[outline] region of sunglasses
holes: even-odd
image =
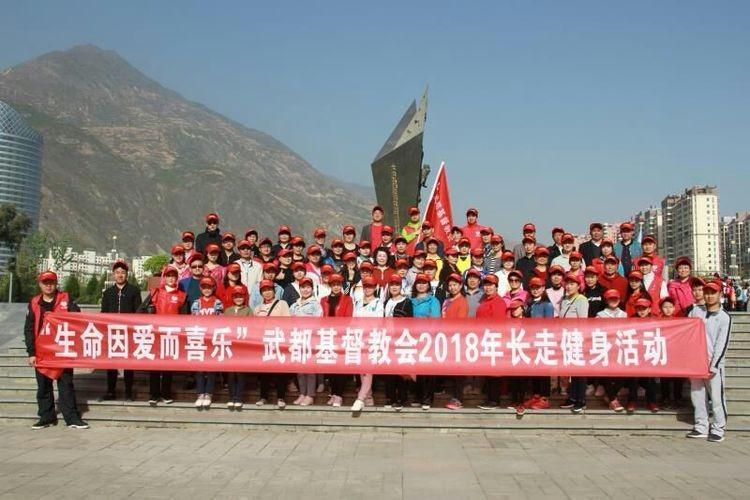
[[[511,282],[519,282],[521,281],[517,278],[509,278],[508,281]]]
[[[205,267],[202,265],[190,265],[191,269],[201,269]]]

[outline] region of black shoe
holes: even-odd
[[[586,404],[584,403],[575,403],[575,405],[571,408],[571,412],[575,414],[579,414],[583,412],[586,408]]]
[[[691,431],[686,434],[686,438],[700,439],[704,439],[708,437],[707,433],[702,433],[694,429],[691,430]]]
[[[41,429],[57,425],[57,420],[49,421],[40,420],[33,424],[31,428],[35,430]]]
[[[78,420],[67,425],[68,428],[75,429],[89,429],[89,426],[90,427],[88,423],[82,420]]]
[[[490,410],[497,409],[499,405],[495,402],[491,401],[487,401],[480,403],[477,407],[484,410]]]
[[[713,433],[709,433],[707,440],[709,442],[717,443],[721,442],[725,439],[723,435],[721,436]]]
[[[116,399],[116,395],[114,393],[110,393],[108,392],[98,398],[97,402],[107,401],[111,401]]]
[[[563,403],[559,405],[559,408],[564,409],[573,409],[576,404],[573,400],[569,399],[566,399]]]

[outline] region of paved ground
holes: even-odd
[[[0,424],[0,497],[5,498],[170,498],[380,498],[574,498],[631,497],[642,498],[749,498],[750,435],[730,435],[723,444],[690,441],[679,435],[591,435],[547,433],[537,435],[495,432],[452,433],[424,432],[334,432],[115,428],[99,427],[77,432],[62,427],[33,431],[17,424]]]

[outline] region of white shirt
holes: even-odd
[[[647,290],[651,285],[655,279],[655,275],[653,271],[643,276],[644,287],[645,286]],[[666,281],[662,280],[661,285],[659,292],[659,299],[665,298],[668,294],[667,285]],[[656,302],[656,298],[651,298],[654,299]]]
[[[353,317],[384,317],[384,312],[383,303],[376,296],[367,304],[364,303],[363,299],[354,300]]]

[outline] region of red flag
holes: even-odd
[[[442,162],[435,181],[431,195],[428,202],[423,221],[428,221],[434,226],[433,237],[443,242],[446,249],[450,248],[452,244],[450,237],[453,224],[453,219],[449,191],[445,166],[445,162]],[[421,240],[421,232],[418,239]]]

